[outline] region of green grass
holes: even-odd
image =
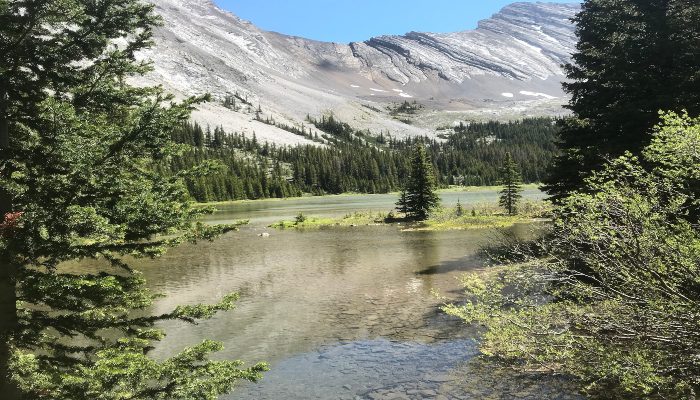
[[[267,202],[273,201],[277,202],[278,201],[282,202],[292,200],[315,198],[329,198],[338,197],[361,196],[367,195],[370,196],[375,194],[352,192],[347,192],[340,194],[329,194],[317,196],[309,193],[306,193],[301,196],[295,197],[274,198],[253,199],[233,200],[210,202],[195,202],[193,203],[195,207],[220,206],[251,203],[264,201]]]
[[[530,219],[519,216],[493,215],[473,216],[469,215],[458,217],[453,217],[448,219],[432,217],[426,221],[408,229],[410,230],[421,231],[436,231],[459,230],[508,227],[520,222],[524,222]]]
[[[438,190],[439,193],[460,192],[497,192],[502,190],[503,186],[451,186],[447,188],[443,188]],[[526,190],[531,189],[537,189],[542,184],[534,183],[524,184],[523,183],[522,188]]]
[[[449,230],[459,230],[489,228],[499,228],[508,227],[518,223],[530,221],[536,218],[541,218],[546,217],[549,211],[549,207],[548,203],[541,201],[523,201],[519,207],[519,213],[513,216],[507,215],[501,208],[494,204],[480,204],[463,208],[462,215],[458,214],[456,207],[442,208],[435,211],[431,214],[428,220],[418,223],[411,227],[410,230],[440,231]]]
[[[247,200],[234,200],[214,202],[198,203],[194,203],[195,207],[220,206],[249,203],[260,201],[281,201],[306,198],[327,197],[338,197],[372,195],[372,194],[352,192],[347,192],[340,194],[329,194],[320,196],[316,196],[309,194],[305,194],[300,197],[274,198]],[[500,186],[449,186],[451,187],[439,189],[437,193],[464,192],[494,192],[499,191],[503,188]],[[537,189],[540,184],[524,184],[522,189]],[[385,194],[396,195],[400,192],[391,192]]]
[[[434,211],[428,220],[420,222],[407,222],[400,224],[404,231],[436,231],[459,230],[508,227],[518,223],[531,221],[535,218],[541,218],[546,217],[549,211],[548,203],[541,201],[523,201],[520,206],[520,214],[513,216],[506,215],[496,204],[481,204],[464,208],[460,216],[455,207],[443,208]],[[383,225],[387,214],[383,213],[357,212],[337,218],[308,216],[301,223],[296,220],[286,220],[270,225],[271,228],[286,229],[311,229],[327,227],[341,227],[371,225]]]
[[[356,212],[339,218],[327,217],[316,217],[312,216],[306,217],[302,223],[297,220],[284,220],[268,226],[272,228],[283,229],[310,229],[335,226],[342,226],[347,227],[351,226],[370,225],[382,224],[387,214],[383,213],[360,212]]]

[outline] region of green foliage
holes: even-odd
[[[408,200],[407,191],[404,189],[400,192],[398,201],[396,203],[396,210],[400,213],[405,215],[409,213],[408,204]]]
[[[558,152],[556,144],[560,129],[555,120],[548,118],[527,118],[520,121],[506,122],[491,122],[461,124],[454,128],[454,134],[448,136],[443,143],[431,143],[428,147],[429,155],[434,162],[440,183],[454,185],[479,186],[499,184],[499,169],[509,152],[516,163],[524,181],[528,183],[538,183],[543,180],[553,158]]]
[[[515,215],[517,212],[517,204],[521,198],[522,187],[521,186],[521,178],[516,165],[511,156],[510,153],[506,153],[506,158],[500,172],[500,184],[504,186],[500,193],[499,203],[506,211],[510,215]]]
[[[595,171],[600,171],[606,160],[620,156],[629,151],[636,156],[650,142],[653,127],[658,123],[658,110],[687,111],[694,115],[700,113],[700,77],[697,72],[700,61],[700,3],[693,0],[587,0],[576,18],[578,43],[572,64],[566,67],[568,81],[563,86],[572,97],[569,107],[575,117],[562,123],[561,144],[562,154],[557,158],[546,186],[547,191],[556,199],[565,197],[571,192],[585,188],[584,180]]]
[[[382,213],[375,213],[368,211],[364,212],[357,212],[337,218],[333,217],[322,217],[306,216],[300,221],[298,217],[293,220],[283,220],[270,225],[271,228],[284,229],[317,229],[333,227],[354,227],[362,225],[376,225],[387,221],[389,215]]]
[[[464,213],[464,209],[459,199],[458,200],[455,208],[455,212],[456,216],[461,217]]]
[[[187,179],[188,191],[199,202],[247,199],[294,197],[309,193],[317,195],[331,193],[336,194],[348,192],[385,193],[398,187],[397,169],[402,169],[403,159],[392,153],[383,151],[375,147],[347,143],[342,141],[333,146],[323,147],[312,145],[282,147],[271,144],[260,144],[257,140],[238,133],[226,133],[220,128],[214,129],[214,134],[224,132],[221,140],[222,146],[217,149],[211,146],[206,134],[201,133],[204,146],[195,148],[196,138],[203,130],[195,124],[186,124],[175,135],[175,141],[192,146],[180,157],[174,158],[170,164],[163,167],[164,173],[175,174],[203,160],[218,160],[225,166],[214,175]]]
[[[238,361],[207,361],[208,354],[223,350],[221,344],[209,341],[187,348],[176,356],[163,362],[158,362],[148,357],[145,353],[148,349],[149,341],[140,339],[122,339],[112,346],[103,348],[95,353],[93,363],[89,366],[78,366],[70,375],[62,375],[60,384],[56,384],[52,371],[47,371],[39,357],[33,354],[18,354],[13,362],[13,366],[16,376],[20,377],[22,388],[25,393],[39,393],[39,397],[69,399],[199,399],[204,400],[217,399],[220,395],[228,392],[235,382],[241,379],[255,381],[265,369],[261,365],[250,369],[241,369],[242,363]]]
[[[700,119],[669,113],[661,116],[663,123],[656,130],[650,145],[643,150],[641,159],[629,154],[610,162],[604,170],[587,180],[585,192],[573,194],[555,209],[553,225],[541,241],[512,249],[520,263],[493,269],[487,274],[470,274],[463,279],[467,300],[465,305],[447,305],[444,310],[469,322],[487,326],[481,351],[521,369],[565,373],[578,378],[591,396],[602,398],[656,398],[693,399],[700,395],[700,365],[696,351],[700,346],[700,234],[698,228],[697,207],[700,192],[697,185],[700,157],[697,146],[700,141]]]
[[[401,114],[416,114],[423,106],[419,104],[415,100],[412,102],[405,101],[398,105],[390,106],[389,109],[390,114],[395,116]]]
[[[426,219],[431,211],[439,206],[440,199],[436,191],[436,183],[432,164],[423,145],[419,144],[415,146],[411,160],[411,166],[410,173],[398,204],[399,209],[404,211],[408,219],[422,221]]]
[[[551,119],[541,118],[508,123],[491,122],[457,126],[454,133],[445,142],[419,138],[396,139],[385,133],[376,136],[355,129],[329,115],[317,120],[308,117],[310,122],[326,133],[319,138],[312,136],[310,129],[285,126],[270,120],[263,120],[294,133],[329,145],[322,147],[314,145],[280,146],[259,143],[254,136],[248,138],[243,134],[228,132],[219,127],[213,129],[203,128],[197,124],[184,124],[172,134],[175,141],[188,146],[185,151],[159,167],[161,172],[167,174],[180,174],[208,161],[215,161],[222,167],[208,175],[186,175],[188,193],[199,202],[288,197],[299,196],[303,193],[322,194],[336,194],[349,192],[372,193],[387,193],[399,189],[402,179],[409,174],[410,159],[414,145],[422,142],[434,164],[438,185],[487,185],[497,183],[499,178],[498,167],[510,151],[526,182],[539,182],[555,151],[554,139],[558,130]]]
[[[407,221],[412,223],[398,225],[398,228],[413,231],[438,231],[495,228],[509,227],[517,223],[525,222],[534,217],[540,217],[549,212],[550,208],[548,203],[540,202],[525,202],[522,207],[522,212],[517,216],[505,216],[496,204],[477,204],[478,212],[474,208],[470,214],[458,215],[453,208],[441,208],[434,210],[426,220],[420,221]],[[303,222],[298,222],[298,219],[278,221],[268,227],[279,229],[315,229],[342,228],[362,226],[380,226],[384,224],[392,224],[398,222],[407,222],[406,218],[397,216],[392,212],[388,213],[365,211],[348,214],[342,217],[326,217],[304,216]]]
[[[174,319],[192,323],[233,307],[234,297],[228,296],[216,305],[190,305],[156,317],[146,314],[156,296],[147,291],[142,275],[128,267],[128,257],[155,257],[183,241],[210,240],[236,226],[208,226],[197,221],[208,210],[191,207],[184,177],[201,175],[215,168],[214,164],[175,174],[159,173],[159,166],[181,156],[183,148],[172,141],[173,128],[186,122],[193,107],[206,98],[193,98],[178,102],[155,87],[136,88],[125,83],[131,76],[148,71],[148,63],[136,61],[135,53],[150,45],[152,27],[158,20],[151,5],[134,0],[115,2],[41,1],[2,2],[0,18],[0,50],[5,60],[0,66],[0,139],[9,139],[7,145],[0,140],[0,207],[4,218],[0,241],[0,373],[10,375],[0,377],[0,398],[18,399],[7,383],[11,381],[28,398],[97,399],[213,399],[229,391],[237,379],[257,380],[265,367],[264,363],[244,369],[238,361],[209,361],[208,355],[221,349],[221,345],[207,341],[161,362],[148,358],[148,352],[165,334],[154,327],[159,320]],[[80,259],[86,273],[69,272],[62,263]]]

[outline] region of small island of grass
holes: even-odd
[[[285,229],[315,229],[333,227],[346,227],[396,225],[404,230],[417,231],[434,231],[461,230],[485,228],[502,228],[547,217],[549,209],[548,203],[541,201],[527,201],[521,205],[519,215],[509,215],[505,213],[495,204],[479,204],[467,209],[458,204],[456,207],[445,207],[434,210],[425,221],[413,221],[400,214],[365,211],[352,213],[339,217],[327,217],[299,215],[294,220],[283,220],[271,225],[270,228]]]

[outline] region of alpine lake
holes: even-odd
[[[155,357],[165,357],[208,338],[222,342],[226,347],[216,358],[244,360],[248,366],[260,361],[269,362],[271,370],[257,383],[242,382],[226,399],[441,399],[579,399],[564,377],[516,373],[478,356],[478,327],[470,327],[438,309],[443,302],[436,294],[458,302],[461,292],[458,276],[485,266],[476,252],[499,235],[492,229],[441,231],[403,231],[401,224],[278,230],[267,227],[273,223],[294,218],[299,212],[312,216],[341,216],[358,211],[387,212],[393,208],[397,195],[345,195],[229,203],[218,206],[218,211],[207,218],[207,223],[226,223],[249,219],[249,224],[212,242],[181,246],[156,260],[139,260],[134,267],[143,271],[151,289],[164,295],[149,311],[163,314],[178,305],[215,302],[232,291],[241,295],[237,308],[194,326],[173,321],[161,324],[169,336],[154,349]],[[497,202],[496,190],[441,192],[443,206],[454,206],[458,199],[467,211],[472,205]],[[522,235],[531,234],[531,224],[521,224],[509,228]],[[532,187],[523,193],[525,198],[538,199],[544,195]]]

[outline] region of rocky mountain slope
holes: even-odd
[[[148,83],[159,83],[178,95],[211,93],[216,99],[194,114],[195,119],[231,130],[255,133],[262,139],[282,143],[304,142],[305,138],[252,119],[259,105],[262,116],[289,125],[300,125],[306,116],[330,112],[354,126],[375,132],[388,131],[398,136],[432,134],[437,127],[468,119],[509,118],[530,115],[562,113],[561,105],[566,101],[559,84],[563,77],[560,65],[568,61],[575,44],[574,28],[569,19],[578,11],[579,5],[548,3],[516,3],[506,7],[489,19],[480,22],[478,29],[446,34],[411,32],[401,36],[381,36],[359,43],[342,44],[321,42],[265,31],[219,8],[209,0],[151,0],[164,20],[156,35],[157,46],[142,55],[153,60],[155,69],[148,77]],[[392,103],[414,100],[423,105],[420,113],[409,118],[397,118],[386,110]],[[242,104],[236,111],[221,106],[222,98],[235,93],[251,105]]]

